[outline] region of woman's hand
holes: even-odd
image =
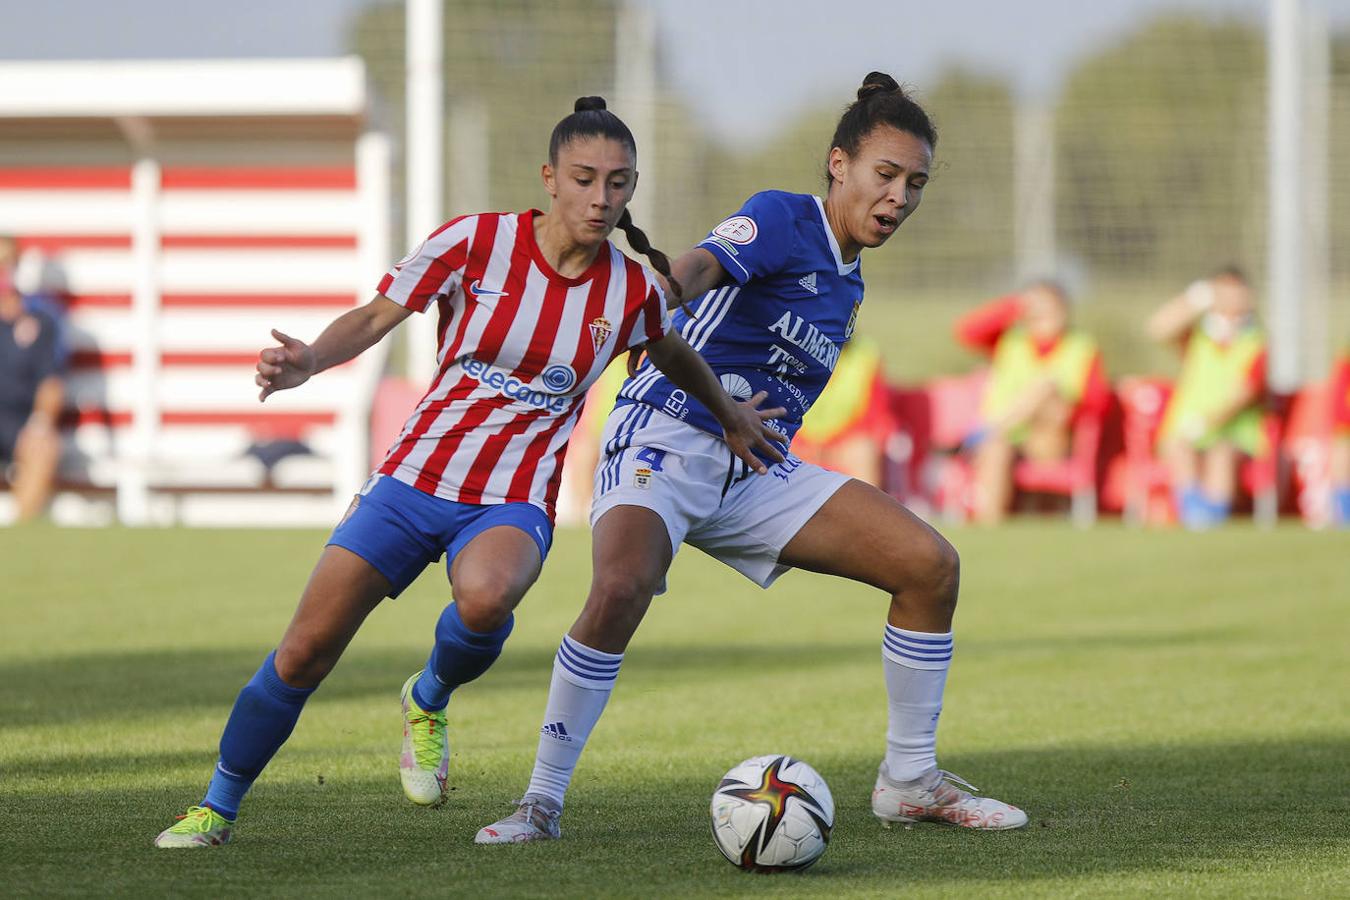
[[[759,474],[766,474],[768,470],[758,453],[778,463],[784,462],[785,458],[778,446],[786,441],[785,436],[764,423],[786,413],[786,409],[780,408],[762,410],[757,407],[767,399],[767,392],[760,391],[748,400],[734,402],[731,422],[723,421],[724,439],[733,453]]]
[[[773,462],[782,462],[786,459],[777,444],[786,444],[786,437],[764,423],[787,413],[782,407],[762,411],[759,407],[768,395],[762,391],[745,401],[739,401],[727,393],[717,376],[702,357],[676,332],[672,332],[646,345],[650,361],[677,386],[686,391],[705,406],[723,428],[725,440],[732,452],[759,474],[766,474],[768,470],[755,451]]]
[[[310,346],[273,328],[271,334],[282,346],[263,349],[260,353],[255,381],[262,389],[259,395],[260,403],[276,391],[297,387],[307,381],[316,371],[315,353]]]

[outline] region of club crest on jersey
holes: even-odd
[[[861,304],[861,299],[854,302],[851,313],[846,326],[844,337],[845,341],[849,340],[854,332]]]
[[[611,322],[605,316],[598,316],[589,324],[589,328],[595,351],[598,354],[601,348],[611,335],[613,330]]]
[[[728,218],[713,229],[713,234],[735,244],[742,245],[750,244],[757,236],[757,226],[753,219],[742,215]]]
[[[642,467],[634,470],[634,484],[635,488],[646,490],[649,489],[654,471],[650,468]]]
[[[577,382],[577,374],[570,366],[563,364],[556,364],[543,371],[542,378],[545,386],[551,391],[561,394],[570,390]]]

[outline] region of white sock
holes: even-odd
[[[549,695],[539,741],[535,765],[527,793],[551,798],[561,806],[579,757],[610,696],[623,656],[594,650],[565,635],[555,659]]]
[[[931,633],[908,631],[887,624],[883,640],[882,656],[889,702],[886,761],[887,774],[895,781],[913,781],[936,768],[936,735],[946,678],[952,654],[953,632]]]

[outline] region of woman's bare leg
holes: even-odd
[[[233,820],[247,791],[291,733],[310,694],[329,673],[366,617],[392,588],[387,579],[361,557],[342,547],[326,546],[304,590],[297,609],[276,651],[271,653],[239,693],[221,737],[219,759],[201,807],[208,808],[216,818],[200,813],[187,819],[201,824],[199,829],[186,830],[174,825],[160,834],[155,843],[161,847],[194,847],[225,843],[231,832],[218,819]]]
[[[873,795],[873,811],[884,823],[935,819],[977,829],[1018,828],[1028,820],[1024,812],[995,799],[975,796],[950,785],[936,763],[936,733],[953,646],[951,626],[959,587],[959,556],[941,535],[885,493],[852,480],[834,494],[783,549],[779,563],[870,584],[891,595],[882,648],[889,709],[887,748]]]
[[[648,508],[620,505],[604,513],[593,528],[593,579],[585,607],[561,644],[555,662],[533,772],[521,806],[512,816],[479,830],[477,843],[506,843],[559,837],[558,821],[565,794],[581,754],[609,699],[625,651],[674,557],[669,532],[660,516]]]

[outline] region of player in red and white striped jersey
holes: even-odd
[[[534,237],[535,210],[521,214],[484,214],[457,219],[434,234],[410,259],[394,268],[380,283],[380,293],[409,309],[422,312],[435,303],[439,317],[438,374],[378,471],[446,499],[467,503],[536,502],[552,516],[563,454],[586,392],[616,354],[660,339],[671,327],[653,273],[607,243],[590,266],[574,278],[558,275],[541,253]]]
[[[784,410],[758,410],[762,395],[740,404],[728,396],[707,364],[671,328],[656,276],[615,249],[606,239],[615,226],[669,278],[669,262],[632,223],[626,208],[637,182],[636,150],[631,131],[596,98],[584,98],[554,130],[542,179],[552,199],[548,213],[466,215],[443,226],[385,276],[374,301],[335,320],[311,345],[274,331],[281,346],[261,351],[257,377],[262,399],[364,352],[414,311],[438,313],[439,371],[389,454],[332,534],[281,643],[241,692],[221,738],[220,757],[205,799],[155,840],[160,847],[215,846],[227,841],[243,796],[293,729],[307,697],[330,671],[365,617],[386,596],[395,596],[444,553],[455,597],[440,618],[429,663],[403,686],[404,737],[401,772],[405,794],[428,806],[443,802],[449,754],[444,711],[451,691],[481,675],[497,658],[513,624],[513,610],[537,577],[551,540],[553,512],[567,440],[580,414],[585,391],[615,357],[641,346],[670,379],[715,411],[736,454],[762,473],[765,459],[782,460],[766,421]]]

